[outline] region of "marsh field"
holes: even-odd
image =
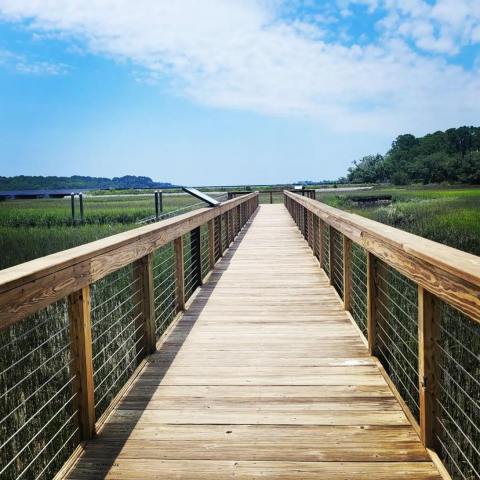
[[[48,199],[9,200],[0,202],[0,246],[2,253],[0,257],[0,270],[27,261],[141,226],[143,221],[155,215],[154,195],[141,193],[135,195],[122,191],[101,195],[84,196],[84,223],[79,223],[79,200],[75,198],[75,213],[77,221],[73,224],[72,219],[70,198]],[[206,205],[190,195],[179,193],[163,193],[163,213],[165,217],[184,213]],[[221,200],[227,197],[224,193],[215,193],[211,195]]]
[[[331,193],[317,193],[317,200],[324,202],[334,207],[346,210],[389,225],[476,255],[480,255],[480,188],[469,187],[464,188],[454,187],[419,187],[412,186],[394,188],[374,187],[373,189],[355,192],[335,192],[333,188]],[[379,204],[375,202],[359,202],[353,200],[363,197],[374,197],[376,196],[391,196],[391,201],[387,204]]]

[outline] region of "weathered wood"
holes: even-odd
[[[202,268],[201,253],[201,235],[200,226],[191,231],[190,235],[191,245],[191,250],[192,260],[194,267],[194,273],[196,286],[201,286],[203,282]]]
[[[68,296],[68,307],[70,322],[71,350],[72,360],[72,371],[75,375],[75,380],[73,383],[76,395],[74,400],[78,411],[78,419],[81,438],[87,441],[95,436],[94,380],[93,375],[92,350],[91,324],[90,307],[90,287],[85,287]]]
[[[438,383],[438,369],[437,362],[439,357],[436,354],[436,346],[440,336],[440,330],[439,325],[441,312],[440,309],[440,303],[437,298],[422,287],[418,287],[418,319],[419,383],[420,402],[419,400],[420,420],[419,422],[422,442],[428,448],[436,449],[437,445],[435,433],[436,433],[436,399],[439,395]]]
[[[184,267],[184,254],[183,235],[174,240],[175,273],[176,291],[176,295],[177,311],[183,311],[185,308],[185,290]]]
[[[227,252],[183,316],[109,418],[98,439],[91,443],[68,478],[114,478],[118,480],[133,478],[186,478],[191,480],[236,478],[303,479],[371,479],[436,480],[440,478],[421,443],[359,336],[314,258],[305,254],[305,242],[282,205],[263,205],[236,248]]]
[[[343,293],[344,309],[349,312],[351,307],[350,303],[351,279],[352,256],[351,249],[352,247],[350,239],[343,234]]]
[[[419,285],[432,292],[441,299],[454,306],[477,322],[480,322],[480,257],[467,253],[351,213],[346,212],[295,194],[283,193],[294,200],[296,204],[304,206],[334,228]]]
[[[13,324],[32,313],[92,283],[150,253],[178,237],[207,222],[218,215],[250,201],[258,194],[254,193],[222,203],[219,207],[201,209],[149,225],[115,235],[77,247],[34,260],[0,271],[0,330]]]
[[[137,300],[138,307],[135,313],[137,332],[137,337],[142,340],[137,343],[138,360],[155,351],[156,340],[155,333],[154,291],[153,290],[153,252],[135,262],[133,270],[134,274],[134,280],[137,279],[136,288],[138,289]]]
[[[215,229],[215,224],[214,220],[210,220],[208,223],[208,246],[209,260],[209,264],[210,270],[214,268],[215,262],[215,234],[214,227]]]
[[[327,228],[329,229],[329,270],[328,275],[330,280],[330,284],[333,285],[333,281],[334,261],[334,230],[332,226],[328,224]]]
[[[367,252],[367,337],[369,348],[369,353],[373,356],[375,352],[376,342],[376,285],[375,258],[373,254]]]

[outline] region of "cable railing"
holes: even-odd
[[[258,206],[258,194],[253,193],[221,203],[216,207],[204,208],[0,271],[0,478],[7,480],[52,478],[72,456],[79,452],[81,443],[93,437],[158,342],[198,288]]]
[[[297,194],[284,191],[284,203],[343,302],[345,308],[364,336],[371,354],[377,357],[393,390],[432,458],[447,478],[463,480],[480,479],[480,258],[347,212],[342,211]],[[305,219],[312,217],[313,234],[305,226]]]

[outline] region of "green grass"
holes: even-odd
[[[70,248],[140,226],[139,221],[155,214],[153,194],[145,195],[115,195],[111,191],[109,195],[84,197],[84,224],[72,225],[70,199],[49,199],[15,200],[0,202],[0,248],[2,252],[0,259],[0,270],[8,267],[46,255]],[[193,208],[198,204],[198,200],[185,194],[164,194],[163,198],[164,214],[183,208]],[[79,204],[77,199],[75,204],[77,220],[79,217]]]
[[[317,195],[317,199],[335,207],[347,210],[372,219],[410,232],[476,255],[480,255],[480,188],[423,188],[410,187],[406,188],[378,188],[361,192],[342,192]],[[381,206],[376,205],[360,207],[354,204],[349,197],[354,196],[370,196],[375,195],[392,195],[392,204]]]

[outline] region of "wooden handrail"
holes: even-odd
[[[24,428],[34,416],[37,422],[45,420],[41,430],[31,434],[37,437],[56,417],[51,411],[58,395],[72,393],[59,410],[72,408],[69,418],[58,429],[71,428],[70,441],[57,446],[69,456],[81,440],[91,439],[135,374],[143,365],[146,357],[154,351],[165,330],[186,307],[186,302],[215,265],[215,242],[220,241],[220,257],[224,253],[258,206],[258,192],[224,202],[217,207],[201,209],[22,264],[0,272],[0,330],[12,327],[4,337],[8,342],[1,348],[16,346],[24,354],[21,358],[5,354],[1,379],[11,388],[5,392],[10,417],[21,424],[14,432],[9,432],[10,439],[19,434],[29,433]],[[37,327],[37,317],[29,315],[60,300],[65,300],[65,313],[52,314],[50,319],[48,310],[38,314],[44,318]],[[27,420],[19,408],[27,398],[42,402]],[[25,465],[14,463],[15,457],[26,449],[13,453],[4,469],[0,466],[0,477],[8,468],[17,476]],[[28,373],[18,366],[32,359],[35,351],[40,364]],[[98,304],[92,306],[96,288],[111,292]],[[124,267],[129,267],[102,287],[102,282],[91,285]],[[35,371],[47,376],[48,380],[39,380],[42,385],[27,381]],[[40,452],[27,459],[33,464],[45,448]],[[44,465],[50,465],[52,458],[40,458]],[[225,230],[215,228],[215,224],[220,224],[225,221]],[[58,373],[69,373],[68,381]],[[48,384],[51,394],[41,389]],[[67,322],[62,328],[55,327],[60,322]],[[18,322],[27,322],[16,331]],[[27,335],[20,344],[18,335]],[[26,334],[21,328],[28,326]],[[64,341],[63,347],[55,346]]]
[[[459,250],[351,213],[340,210],[291,192],[285,191],[285,197],[290,198],[316,215],[322,220],[362,247],[418,284],[472,318],[475,322],[480,322],[480,257]]]
[[[315,255],[319,257],[322,267],[344,302],[345,310],[350,311],[352,320],[361,327],[371,355],[377,356],[387,380],[432,458],[446,479],[451,478],[437,453],[445,452],[445,445],[439,443],[439,434],[445,427],[441,418],[446,407],[441,402],[452,381],[463,382],[453,377],[460,371],[472,381],[459,386],[462,396],[470,401],[478,396],[479,382],[475,379],[479,351],[464,345],[469,341],[478,346],[480,339],[480,258],[397,229],[326,205],[285,190],[284,197],[286,206]],[[444,321],[450,314],[448,304],[456,308],[458,321],[462,322],[458,330],[446,327]],[[353,244],[363,248],[363,260],[356,259],[355,268],[364,272],[365,281],[353,274]],[[449,362],[456,362],[456,370],[445,373],[445,354]],[[448,341],[464,348],[464,357],[456,350],[449,352]],[[313,237],[318,239],[318,247],[311,244],[310,224],[316,225]],[[470,431],[470,438],[461,432],[469,446],[479,439]],[[410,391],[399,376],[398,369],[410,380]],[[462,411],[465,427],[475,420]],[[344,237],[341,249],[332,237],[340,234]],[[316,221],[305,224],[305,217],[314,216]],[[329,233],[330,242],[323,241],[322,232]],[[454,422],[455,428],[460,428],[450,413],[446,415]],[[359,287],[363,293],[363,300],[358,298]],[[460,408],[457,400],[453,399],[453,407]],[[321,256],[328,259],[328,270]],[[356,305],[356,312],[351,308],[353,299]],[[342,273],[343,285],[338,280]],[[415,386],[413,376],[419,380]],[[343,259],[339,267],[339,255]],[[409,314],[404,308],[409,305]],[[356,283],[356,294],[352,288]],[[400,332],[392,333],[396,327]],[[402,344],[400,349],[394,342]],[[412,332],[414,323],[416,332]]]
[[[40,309],[68,295],[145,256],[162,246],[218,216],[235,208],[258,196],[257,192],[224,202],[216,208],[204,208],[145,226],[141,227],[34,260],[0,271],[0,330],[9,326]]]

